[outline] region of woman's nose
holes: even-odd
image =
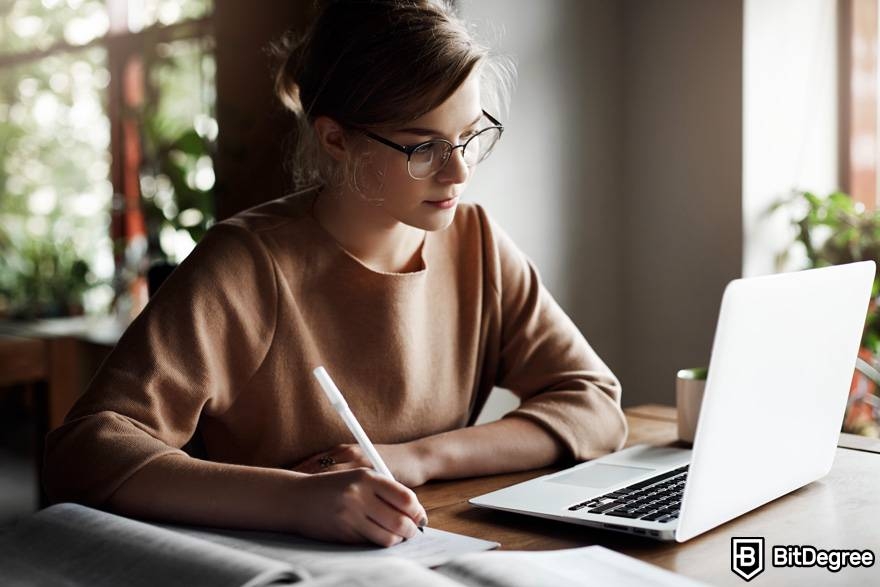
[[[440,171],[437,176],[440,181],[457,184],[465,182],[468,178],[470,173],[470,169],[465,162],[462,149],[454,149],[445,166]]]

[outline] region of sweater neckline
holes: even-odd
[[[315,216],[314,209],[318,197],[324,186],[317,186],[310,191],[306,205],[308,220],[320,235],[349,259],[365,271],[379,276],[397,278],[411,278],[423,276],[428,272],[427,253],[429,239],[427,234],[431,231],[426,231],[419,247],[419,258],[421,267],[418,271],[404,272],[388,272],[375,269],[369,266],[339,243],[321,224]]]

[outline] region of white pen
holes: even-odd
[[[355,438],[376,471],[390,479],[395,479],[349,407],[341,392],[335,384],[324,367],[320,366],[312,371],[333,407],[338,413]],[[418,527],[419,531],[424,532],[421,523]]]

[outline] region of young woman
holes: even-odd
[[[414,534],[427,515],[411,488],[430,480],[492,474],[545,466],[562,459],[589,459],[620,448],[626,435],[618,382],[542,285],[533,266],[479,206],[459,201],[478,163],[489,154],[504,130],[492,110],[499,87],[490,58],[446,7],[430,0],[346,1],[328,3],[300,44],[292,45],[277,80],[279,93],[301,122],[295,169],[308,188],[244,212],[214,226],[126,332],[62,427],[48,436],[45,486],[53,500],[75,500],[134,516],[198,524],[287,531],[326,540],[392,545]],[[392,481],[374,472],[311,374],[319,364],[326,367],[397,480]],[[522,405],[497,422],[472,426],[494,385],[510,389],[522,399]],[[196,458],[180,449],[199,431],[205,458]]]

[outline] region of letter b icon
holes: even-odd
[[[749,581],[760,574],[764,569],[764,537],[754,537],[746,538],[740,537],[731,539],[731,567],[732,571],[746,581]]]

